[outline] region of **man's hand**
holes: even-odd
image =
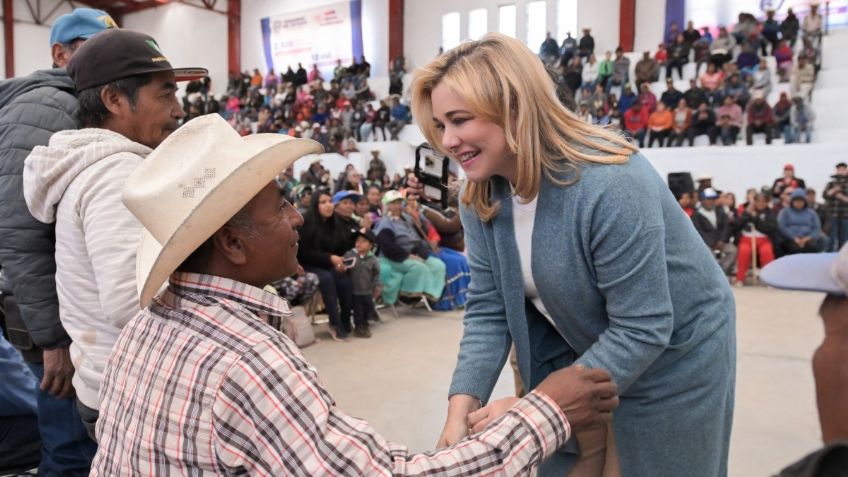
[[[557,371],[549,375],[536,389],[550,397],[564,412],[573,431],[578,431],[600,426],[612,420],[612,412],[618,405],[617,387],[612,381],[608,372],[600,369],[589,369],[579,365],[575,365]]]
[[[65,399],[75,397],[75,391],[72,384],[72,378],[75,371],[70,357],[69,348],[66,346],[50,350],[43,350],[43,361],[44,373],[42,381],[40,385],[40,389],[49,393],[58,398]]]
[[[360,227],[366,230],[370,230],[373,224],[373,222],[370,216],[370,214],[366,214],[365,216],[361,218],[360,223]]]
[[[376,300],[380,297],[382,292],[382,287],[380,286],[378,286],[374,288],[373,293],[372,295],[374,300]]]
[[[296,274],[298,276],[303,276],[305,275],[305,271],[303,267],[299,264],[298,263]]]

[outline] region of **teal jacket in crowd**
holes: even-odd
[[[487,402],[514,341],[522,380],[533,390],[550,372],[576,363],[609,371],[621,393],[621,405],[612,415],[622,472],[625,477],[713,477],[726,475],[735,389],[735,303],[726,277],[659,175],[642,155],[634,154],[622,165],[589,164],[580,166],[578,182],[568,186],[559,186],[545,178],[541,184],[532,239],[532,273],[542,301],[565,340],[525,297],[520,262],[514,234],[510,185],[500,177],[493,179],[492,197],[502,205],[498,215],[486,224],[467,208],[461,209],[472,279],[469,289],[464,332],[450,394],[469,394]],[[574,439],[541,466],[540,475],[563,476],[576,460]],[[559,176],[574,179],[574,173]]]

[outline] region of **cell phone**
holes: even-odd
[[[356,257],[346,257],[348,258],[343,258],[343,262],[345,269],[350,269],[354,267],[356,263]]]
[[[424,194],[421,201],[435,202],[439,204],[443,210],[447,208],[448,197],[449,159],[435,150],[428,143],[423,143],[416,148],[416,156],[414,173],[423,186]]]

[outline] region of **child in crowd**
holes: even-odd
[[[345,263],[352,280],[354,299],[354,336],[362,338],[371,338],[368,322],[368,317],[376,314],[373,298],[381,294],[380,271],[379,262],[372,252],[372,249],[376,239],[371,231],[363,229],[357,233],[354,248],[344,255]]]

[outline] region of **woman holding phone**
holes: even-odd
[[[488,34],[478,41],[466,42],[416,71],[411,91],[413,115],[430,143],[461,165],[468,179],[459,197],[472,278],[464,320],[464,333],[450,391],[448,418],[439,444],[453,444],[471,432],[502,414],[512,401],[487,402],[514,342],[522,383],[530,390],[554,370],[576,365],[608,370],[618,386],[621,402],[608,432],[601,430],[569,444],[542,465],[540,475],[597,475],[713,477],[726,474],[735,382],[735,306],[729,283],[661,178],[643,156],[620,133],[581,122],[557,100],[555,86],[538,58],[523,43],[500,34]]]

